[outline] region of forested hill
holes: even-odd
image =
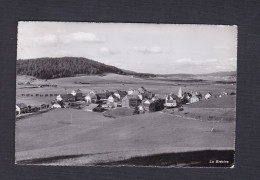
[[[41,79],[48,79],[74,76],[78,74],[95,75],[106,73],[112,73],[126,75],[133,75],[141,77],[156,76],[152,74],[141,73],[137,73],[120,69],[116,67],[97,62],[86,58],[76,57],[62,57],[60,58],[39,58],[35,59],[17,60],[17,64],[16,68],[17,70],[17,74],[22,75],[27,75],[34,76]]]

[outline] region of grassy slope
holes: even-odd
[[[208,100],[204,100],[193,104],[186,105],[187,107],[192,108],[235,108],[236,100],[236,96],[224,96],[220,98],[212,98]]]
[[[118,160],[141,155],[147,155],[165,152],[173,152],[186,151],[209,148],[216,149],[229,149],[234,147],[234,131],[235,126],[234,121],[217,123],[215,124],[217,131],[213,133],[210,132],[212,123],[177,117],[168,114],[156,113],[124,117],[120,117],[116,119],[110,118],[106,118],[100,113],[85,112],[81,110],[67,109],[59,109],[20,120],[16,124],[16,160],[76,154],[88,154],[105,153],[72,159],[66,161],[62,159],[61,164],[73,165],[87,164],[104,160]],[[146,89],[156,93],[167,93],[172,92],[177,93],[180,86],[184,91],[199,91],[203,93],[210,91],[217,94],[225,89],[229,92],[235,91],[236,86],[228,85],[197,85],[173,86],[171,82],[165,82],[153,80],[148,80],[126,76],[111,74],[104,76],[84,76],[47,80],[53,84],[58,84],[58,88],[47,88],[21,89],[20,85],[17,86],[17,101],[38,104],[51,100],[50,97],[41,99],[36,97],[24,98],[19,95],[23,93],[64,93],[71,92],[71,90],[78,88],[83,91],[103,89],[122,89],[137,88],[143,85]],[[215,101],[201,102],[191,105],[192,112],[189,113],[193,117],[203,112],[207,118],[209,110],[202,110],[204,106],[209,107],[207,103],[211,102],[211,106],[216,105],[223,107],[227,102],[231,102],[233,108],[235,99],[231,100],[220,99]],[[92,84],[76,84],[73,82],[84,82],[91,82]],[[217,114],[226,112],[219,112],[212,108],[212,112]],[[234,115],[234,111],[230,113]]]
[[[174,117],[167,114],[157,113],[153,113],[123,117],[115,119],[111,118],[105,118],[102,114],[71,109],[57,109],[55,110],[26,119],[19,120],[16,124],[16,160],[32,159],[37,158],[76,154],[87,154],[104,153],[103,155],[93,156],[78,159],[73,162],[70,161],[66,164],[86,164],[96,162],[100,160],[118,160],[140,155],[147,155],[166,152],[175,152],[196,150],[205,149],[230,149],[234,148],[234,123],[218,123],[216,127],[219,131],[212,133],[210,131],[212,123],[186,119],[179,117]],[[72,121],[70,118],[72,115]]]

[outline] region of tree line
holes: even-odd
[[[143,73],[128,72],[113,66],[111,66],[91,60],[86,58],[76,57],[62,57],[60,58],[39,58],[35,59],[17,60],[17,67],[16,65],[17,74],[22,75],[28,75],[36,77],[42,79],[48,79],[74,76],[78,74],[94,75],[106,73],[112,73],[126,75],[135,75],[141,77],[145,77],[154,76],[156,75]]]

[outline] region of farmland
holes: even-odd
[[[16,163],[21,164],[69,165],[105,165],[110,162],[125,162],[125,160],[135,157],[143,157],[165,153],[177,153],[210,150],[234,150],[235,124],[235,102],[236,96],[228,96],[219,98],[213,98],[207,101],[205,100],[192,104],[183,106],[183,112],[176,109],[171,109],[163,111],[135,115],[131,115],[131,110],[124,111],[123,108],[100,113],[67,108],[61,109],[54,109],[47,112],[24,118],[16,122]],[[48,103],[56,97],[36,97],[35,94],[54,94],[69,93],[75,89],[80,89],[83,93],[92,90],[112,90],[116,89],[125,90],[132,88],[136,89],[143,85],[148,90],[157,94],[177,93],[180,87],[186,92],[197,91],[201,92],[203,96],[209,91],[214,95],[218,95],[224,90],[229,93],[236,92],[236,85],[232,83],[218,83],[221,81],[228,81],[220,77],[212,79],[200,77],[180,77],[176,78],[168,77],[162,77],[144,78],[114,74],[104,74],[106,75],[79,76],[45,80],[32,79],[30,76],[17,76],[17,103],[24,103],[30,105],[36,105],[44,103]],[[57,87],[47,87],[41,88],[36,86],[45,83],[57,85]],[[22,96],[22,94],[28,94],[29,91],[33,96]],[[211,132],[214,120],[215,131]],[[110,113],[110,116],[103,116]],[[30,81],[30,85],[25,83]]]

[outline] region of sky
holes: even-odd
[[[144,73],[167,74],[185,73],[198,74],[210,73],[222,71],[236,71],[237,67],[237,26],[215,25],[189,25],[167,24],[118,23],[98,23],[76,22],[39,22],[21,21],[18,25],[17,59],[28,59],[44,57],[83,57],[124,69]]]

